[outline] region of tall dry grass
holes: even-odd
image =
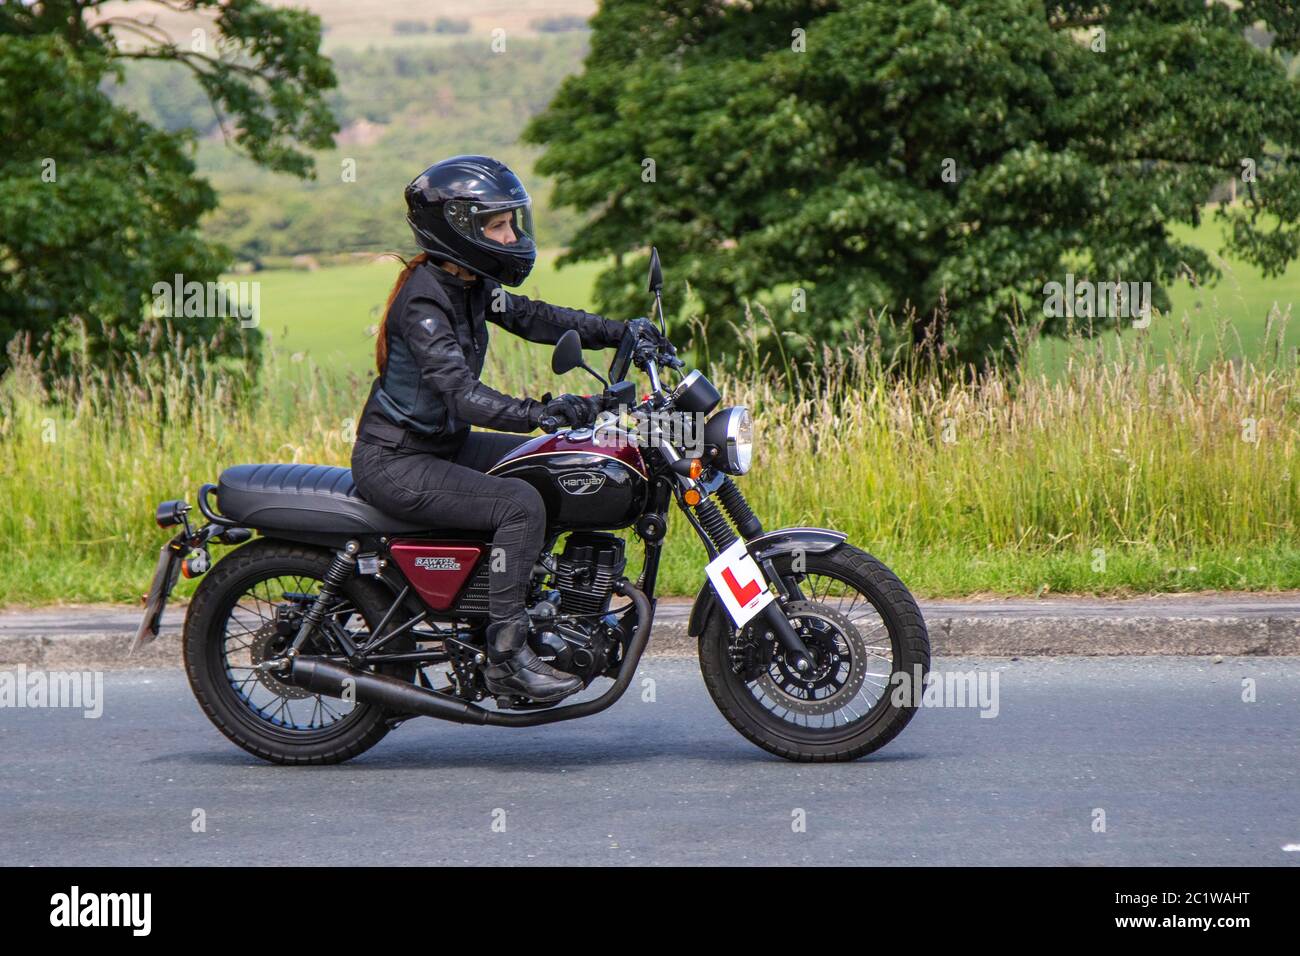
[[[1141,348],[1104,355],[1096,343],[1080,340],[1062,374],[1051,378],[1005,369],[942,375],[903,358],[883,356],[868,331],[855,340],[827,346],[819,372],[742,357],[735,372],[715,375],[727,402],[751,404],[759,430],[755,466],[742,485],[766,525],[832,525],[890,563],[921,594],[1300,587],[1300,374],[1294,356],[1274,352],[1267,360],[1200,363],[1187,354],[1155,355]],[[347,464],[352,426],[370,384],[271,356],[256,383],[204,360],[182,361],[178,350],[149,386],[112,379],[88,365],[51,388],[42,387],[33,357],[16,350],[0,388],[0,603],[134,599],[144,588],[162,536],[150,519],[158,500],[192,494],[231,463],[278,460]],[[516,394],[551,387],[544,348],[508,345],[499,337],[487,380]],[[679,519],[668,541],[663,583],[670,592],[691,593],[700,585],[703,552]]]

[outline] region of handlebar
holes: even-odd
[[[538,428],[547,433],[553,433],[571,423],[566,420],[557,416],[543,416],[538,422]],[[601,411],[619,408],[622,403],[617,396],[607,394],[598,397]]]
[[[685,367],[683,360],[678,357],[672,344],[663,333],[645,317],[627,321],[616,364],[621,359],[624,363],[616,376],[611,366],[611,374],[617,379],[611,384],[607,383],[604,396],[598,396],[600,411],[639,407],[635,401],[635,386],[625,378],[628,365],[635,365],[650,377],[650,393],[640,405],[650,406],[663,400],[666,383],[660,378],[660,367],[679,370]],[[571,423],[563,416],[542,416],[536,426],[545,433],[552,434]]]

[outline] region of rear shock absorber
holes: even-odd
[[[716,495],[732,522],[743,538],[749,540],[762,533],[763,529],[760,521],[749,506],[740,489],[729,475],[723,481]]]
[[[349,540],[343,550],[336,552],[329,566],[324,574],[319,594],[304,616],[303,622],[290,650],[290,656],[296,655],[307,638],[320,624],[328,607],[333,605],[335,596],[353,573],[357,563],[356,555],[360,547],[359,541]],[[356,651],[347,638],[340,635],[340,639],[344,644],[343,651],[350,656]]]

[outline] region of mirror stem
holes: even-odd
[[[664,336],[667,337],[666,324],[660,291],[656,288],[655,293],[656,306],[660,328]]]

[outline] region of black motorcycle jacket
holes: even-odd
[[[511,293],[492,280],[464,281],[430,260],[414,268],[394,300],[384,323],[387,351],[386,365],[372,386],[357,431],[358,437],[374,443],[453,456],[463,444],[471,424],[507,432],[531,432],[543,415],[543,405],[534,399],[506,396],[479,381],[487,353],[489,321],[534,343],[555,344],[566,329],[577,330],[585,348],[605,348],[619,344],[624,324],[576,309],[561,308]]]

